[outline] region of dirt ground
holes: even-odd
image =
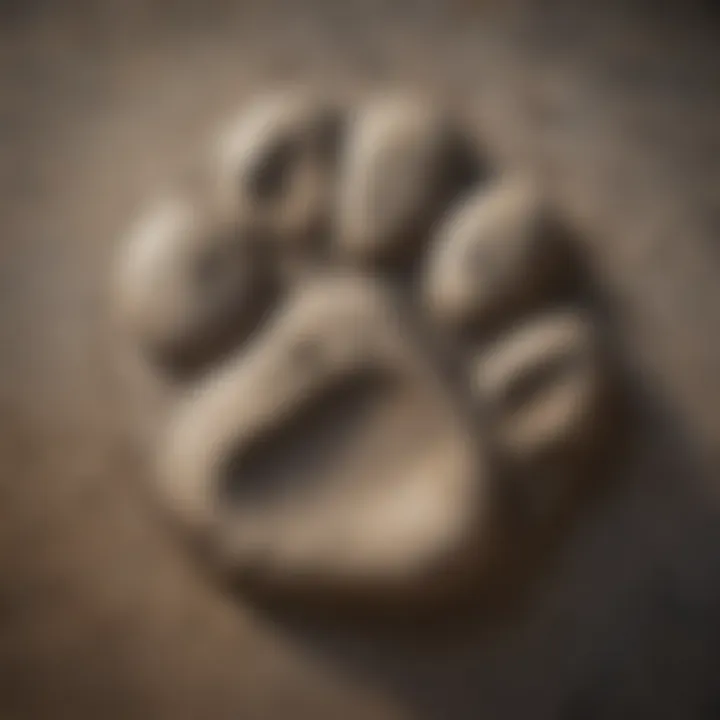
[[[349,0],[142,2],[135,0],[40,2],[4,0],[0,22],[0,717],[5,718],[421,718],[711,718],[720,716],[720,476],[720,59],[717,15],[688,3],[456,2]],[[527,607],[503,619],[429,641],[352,636],[270,619],[222,593],[198,573],[162,526],[145,492],[142,444],[155,416],[118,373],[112,329],[107,322],[107,275],[118,240],[133,213],[186,162],[191,151],[214,125],[259,87],[290,80],[313,81],[348,90],[400,83],[471,102],[488,151],[500,164],[535,167],[583,232],[582,254],[600,284],[633,399],[632,438],[611,491],[585,512],[528,597]]]

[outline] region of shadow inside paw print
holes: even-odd
[[[520,547],[537,547],[572,511],[613,447],[619,385],[595,303],[589,301],[571,237],[534,180],[491,173],[467,129],[432,102],[413,97],[380,97],[352,108],[294,92],[264,97],[244,111],[214,147],[202,179],[151,213],[131,236],[118,263],[118,311],[133,346],[161,374],[176,377],[178,398],[158,451],[157,492],[168,513],[204,560],[248,594],[295,605],[409,613],[506,585]]]

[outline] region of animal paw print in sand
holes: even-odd
[[[202,176],[151,212],[131,236],[120,263],[118,305],[128,335],[150,365],[178,382],[179,397],[159,450],[157,479],[161,500],[206,561],[246,588],[279,597],[408,605],[451,594],[471,583],[492,582],[487,570],[513,537],[502,490],[509,477],[524,476],[528,493],[552,498],[551,510],[585,481],[584,467],[608,418],[609,374],[592,313],[567,292],[574,280],[564,233],[535,185],[524,179],[488,175],[476,146],[456,122],[433,104],[410,98],[379,98],[349,109],[293,92],[260,99],[221,136]]]

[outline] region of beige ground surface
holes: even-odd
[[[720,465],[720,294],[718,244],[720,189],[720,68],[716,48],[717,18],[686,9],[593,9],[580,3],[489,3],[371,2],[155,3],[5,3],[0,38],[0,249],[0,716],[11,718],[286,718],[472,718],[713,717],[718,711],[720,575],[716,476]],[[503,163],[540,167],[554,193],[584,229],[586,260],[600,282],[620,350],[633,377],[637,431],[614,490],[583,516],[531,595],[527,610],[429,646],[400,640],[363,642],[260,617],[200,578],[157,520],[145,494],[139,438],[153,423],[118,376],[112,333],[106,322],[106,280],[112,253],[130,215],[185,162],[196,142],[251,92],[272,81],[299,80],[331,83],[346,90],[393,82],[471,98],[490,151]]]

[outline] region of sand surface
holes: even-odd
[[[716,17],[689,8],[587,7],[580,3],[430,3],[328,2],[205,3],[70,2],[4,3],[0,33],[0,494],[0,714],[9,718],[466,718],[711,717],[716,716],[720,587],[717,475],[720,464],[720,283],[718,277],[720,77]],[[307,80],[347,90],[393,84],[471,98],[488,149],[501,164],[541,170],[555,196],[583,229],[584,255],[600,285],[633,386],[635,435],[612,492],[584,513],[534,588],[524,612],[428,645],[399,639],[362,641],[261,617],[202,578],[160,523],[147,496],[141,438],[150,437],[155,415],[118,374],[115,337],[107,322],[107,281],[118,238],[148,195],[172,179],[210,129],[260,87],[287,80]]]

